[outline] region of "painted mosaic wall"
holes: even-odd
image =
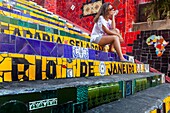
[[[158,70],[159,71],[164,73],[168,75],[168,66],[170,63],[170,57],[169,59],[170,53],[170,44],[168,42],[170,41],[169,36],[170,38],[170,31],[168,30],[155,30],[153,31],[142,31],[138,36],[136,41],[134,41],[133,48],[133,53],[132,55],[138,60],[145,63],[149,63],[151,67],[152,67]]]

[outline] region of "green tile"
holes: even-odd
[[[18,23],[19,26],[24,26],[24,22],[21,20],[19,20]]]
[[[45,26],[41,25],[39,25],[39,29],[37,30],[45,31]]]
[[[30,28],[29,27],[29,26],[28,22],[24,22],[24,27]]]
[[[11,18],[10,21],[11,24],[18,25],[18,20],[14,18]]]
[[[51,28],[46,26],[45,27],[45,31],[51,33]]]
[[[60,35],[65,36],[66,34],[66,32],[61,30],[60,33]]]
[[[29,28],[37,29],[37,24],[31,23],[29,23]]]
[[[10,18],[9,18],[5,16],[0,15],[0,21],[7,23],[10,23]]]

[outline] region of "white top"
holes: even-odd
[[[91,40],[90,41],[92,42],[97,39],[94,39],[98,36],[102,36],[107,34],[103,31],[102,26],[103,24],[107,29],[111,29],[112,28],[111,25],[112,21],[109,19],[108,21],[103,18],[105,17],[101,16],[100,16],[97,23],[95,23],[91,34]]]

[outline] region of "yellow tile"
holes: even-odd
[[[3,82],[3,78],[1,76],[0,78],[0,82]]]
[[[73,68],[73,64],[72,63],[68,63],[67,61],[67,68]]]
[[[46,80],[47,79],[46,72],[42,72],[42,80]]]
[[[94,67],[94,71],[95,73],[99,72],[99,65],[95,65]]]
[[[77,59],[77,70],[76,77],[80,77],[80,65],[81,67],[80,63],[80,59]]]
[[[33,35],[33,37],[35,33],[35,29],[29,28],[29,30]]]
[[[1,23],[1,27],[3,25],[4,26],[8,26],[10,24],[2,22]]]
[[[41,60],[42,57],[40,56],[36,56],[37,61],[38,60]]]
[[[12,76],[11,72],[5,72],[4,75],[4,81],[7,82],[11,82],[12,80]]]
[[[62,69],[61,65],[57,65],[56,67],[57,73],[57,78],[62,78],[62,71],[61,67]]]
[[[63,58],[57,58],[57,63],[58,65],[62,65],[63,60],[61,59]]]
[[[24,21],[28,21],[28,18],[23,16],[22,17],[21,19]]]
[[[25,59],[30,63],[33,65],[35,65],[35,55],[25,55]]]
[[[24,64],[19,64],[17,65],[18,67],[18,72],[24,72]]]
[[[66,78],[66,69],[68,68],[62,67],[62,78]]]
[[[73,66],[73,77],[76,77],[77,71],[77,67],[75,66]]]
[[[11,16],[14,18],[18,18],[18,15],[17,14],[11,13]]]
[[[4,61],[0,63],[0,71],[8,71],[12,70],[12,58],[6,58],[3,60]],[[7,66],[7,64],[8,64],[8,65]]]
[[[8,57],[9,55],[9,53],[4,53],[0,54],[2,57]]]
[[[49,60],[56,62],[56,58],[54,57],[47,57],[47,60],[51,61]]]
[[[157,113],[157,109],[150,111],[150,113]]]
[[[9,30],[14,31],[16,29],[14,28],[18,28],[19,27],[11,24],[9,24]]]
[[[107,66],[106,64],[106,74],[104,75],[109,76],[109,74],[108,70],[110,67],[109,63]]]
[[[29,80],[35,80],[36,79],[35,75],[36,77],[36,66],[34,65],[30,65],[29,68],[29,73],[28,77],[29,75]]]
[[[23,80],[23,76],[25,75],[18,75],[18,80]]]
[[[46,71],[46,66],[47,62],[46,57],[42,57],[42,71]]]
[[[2,2],[0,2],[0,6],[3,6]]]
[[[75,59],[71,60],[73,61],[72,64],[74,66],[76,66],[77,62],[77,60]]]
[[[27,31],[28,29],[29,31],[29,28],[23,27],[23,30]]]
[[[18,15],[18,19],[22,19],[22,16]]]
[[[4,30],[4,34],[10,34],[10,30]]]
[[[1,63],[4,59],[4,58],[0,53],[0,61]]]
[[[133,73],[137,73],[136,64],[133,64]]]
[[[13,53],[9,53],[9,57],[22,58],[24,58],[24,55],[22,54]]]
[[[11,13],[4,11],[3,10],[3,15],[7,16],[11,16]]]

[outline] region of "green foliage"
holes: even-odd
[[[145,16],[147,16],[147,21],[161,20],[163,19],[170,18],[170,0],[152,0],[152,2],[147,5],[144,9]]]

